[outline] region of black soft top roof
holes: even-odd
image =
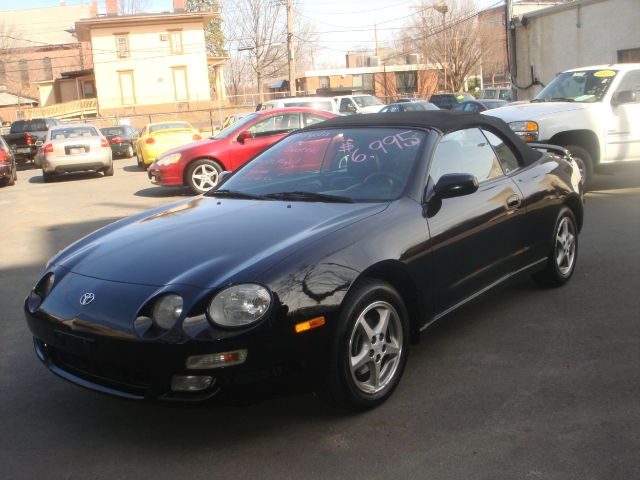
[[[518,151],[525,166],[532,164],[540,158],[542,153],[532,148],[516,135],[504,121],[495,117],[461,111],[438,110],[440,111],[428,111],[397,113],[371,114],[345,116],[333,118],[304,129],[306,130],[339,127],[383,127],[388,126],[434,128],[445,134],[466,128],[479,127],[492,132],[500,137],[513,149]]]

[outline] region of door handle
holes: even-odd
[[[506,202],[509,209],[515,209],[519,208],[521,204],[521,200],[518,194],[513,194],[507,198],[507,202]]]

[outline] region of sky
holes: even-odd
[[[315,22],[321,36],[320,47],[315,60],[316,68],[323,66],[345,66],[345,53],[357,46],[368,46],[373,51],[375,47],[375,35],[374,24],[378,23],[378,34],[381,47],[389,46],[392,34],[399,31],[412,15],[418,15],[420,11],[409,7],[421,4],[419,0],[300,0],[295,2],[301,9],[301,15]],[[60,6],[60,0],[26,0],[20,3],[13,0],[0,0],[0,10]],[[173,7],[173,0],[151,0],[153,6],[150,12],[172,11]],[[482,9],[501,3],[501,0],[475,0],[477,6]],[[100,13],[105,13],[105,0],[98,0]],[[80,4],[81,0],[66,0],[67,5]],[[438,0],[426,0],[426,3],[437,3]],[[85,4],[90,4],[92,0],[84,0]],[[224,19],[224,9],[222,15]]]

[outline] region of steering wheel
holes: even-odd
[[[363,183],[373,185],[378,185],[392,189],[397,186],[402,186],[405,182],[401,177],[395,174],[387,172],[378,172],[370,175],[366,177]]]

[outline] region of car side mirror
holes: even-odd
[[[218,132],[221,131],[221,126],[218,126],[214,127],[214,132]]]
[[[43,141],[36,141],[35,146],[37,147],[41,147],[43,145]]]
[[[439,179],[434,188],[434,193],[436,197],[442,199],[458,197],[468,195],[474,193],[478,190],[478,181],[476,177],[470,174],[462,174],[456,173],[454,174],[445,174]]]
[[[612,101],[612,105],[616,105],[636,102],[636,95],[635,91],[629,90],[625,90],[619,92]]]
[[[229,177],[232,173],[231,171],[224,171],[219,174],[219,183],[223,182],[225,179]]]
[[[237,141],[242,144],[244,144],[246,140],[251,138],[252,136],[251,132],[246,130],[241,132],[240,133],[237,138]]]

